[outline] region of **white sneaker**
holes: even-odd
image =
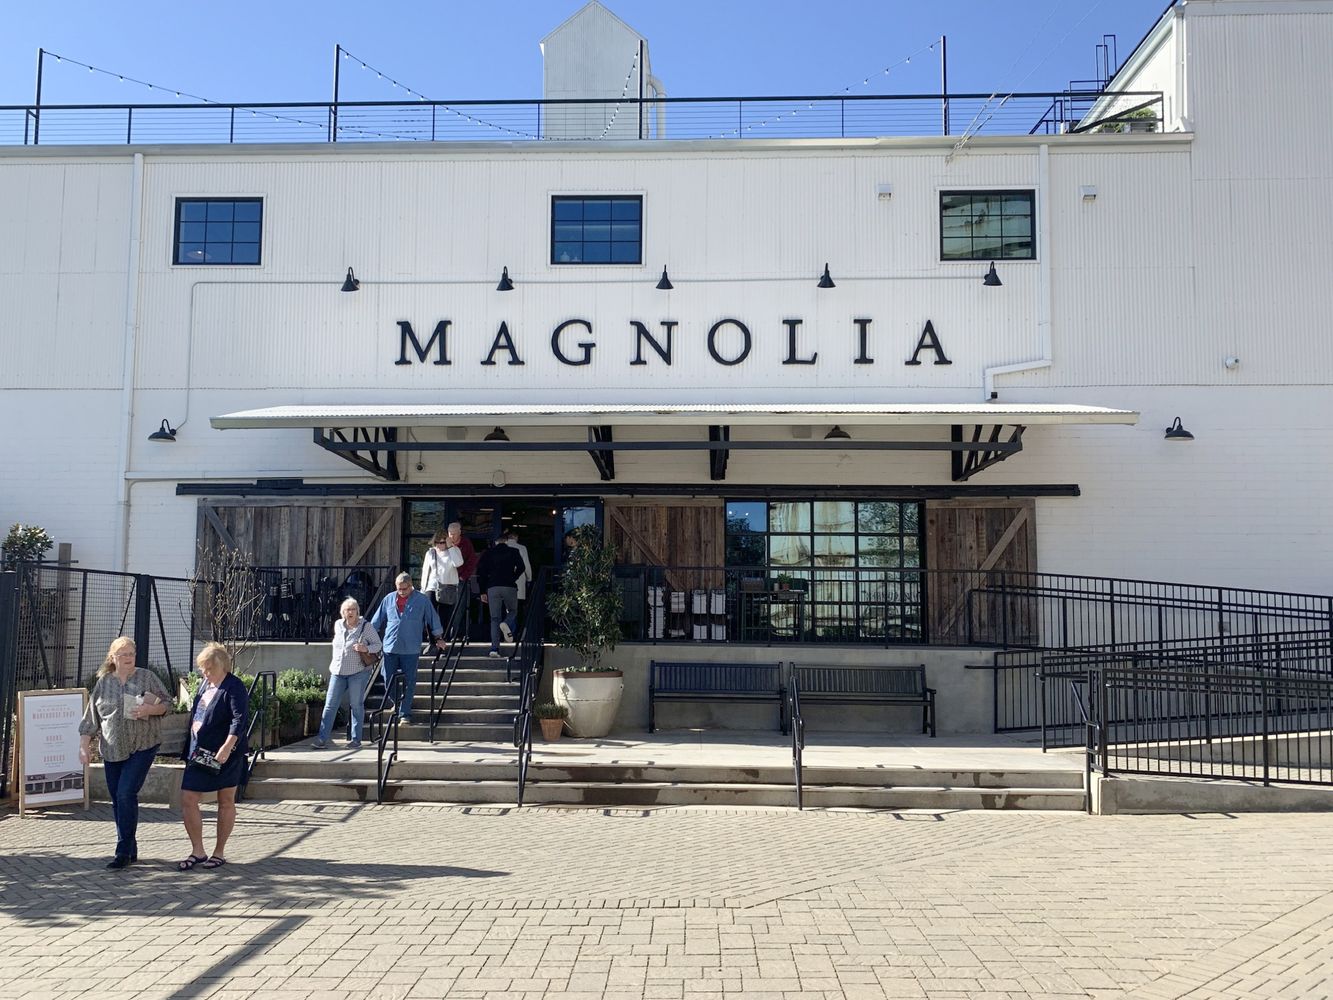
[[[505,642],[513,642],[513,633],[507,623],[502,622],[498,627]]]
[[[501,654],[498,650],[490,650],[488,656],[494,658],[499,658]]]

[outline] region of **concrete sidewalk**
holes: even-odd
[[[103,871],[114,836],[108,807],[53,811],[23,819],[0,812],[0,998],[134,997],[138,1000],[364,1000],[648,998],[1019,998],[1304,998],[1333,996],[1333,870],[1327,863],[1328,820],[1320,815],[1091,817],[1075,813],[794,811],[789,809],[588,809],[245,803],[227,864],[215,872],[173,870],[189,847],[175,815],[145,807],[140,831],[141,863],[124,872]]]

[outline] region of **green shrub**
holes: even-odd
[[[19,562],[40,560],[54,544],[52,537],[40,526],[15,523],[10,528],[0,547],[0,563],[6,569],[12,569]]]
[[[534,715],[537,719],[564,719],[568,717],[568,710],[566,706],[551,702],[542,702],[534,705],[532,710]]]

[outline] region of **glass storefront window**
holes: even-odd
[[[809,532],[811,528],[811,504],[807,500],[798,502],[776,502],[769,505],[770,509],[769,522],[771,531],[775,533],[800,532]]]
[[[814,506],[814,532],[818,534],[851,532],[855,530],[854,517],[854,503],[850,501],[815,501]]]
[[[731,501],[726,506],[726,562],[731,567],[769,566],[767,578],[775,594],[786,595],[763,604],[776,633],[792,639],[791,630],[827,641],[862,641],[868,639],[913,641],[921,635],[921,584],[911,570],[921,566],[921,503],[886,500],[786,500],[769,502]]]

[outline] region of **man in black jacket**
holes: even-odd
[[[477,573],[481,589],[481,600],[489,606],[491,638],[490,656],[498,658],[501,635],[506,642],[512,642],[517,625],[517,582],[527,571],[519,551],[503,543],[501,536],[481,555]]]

